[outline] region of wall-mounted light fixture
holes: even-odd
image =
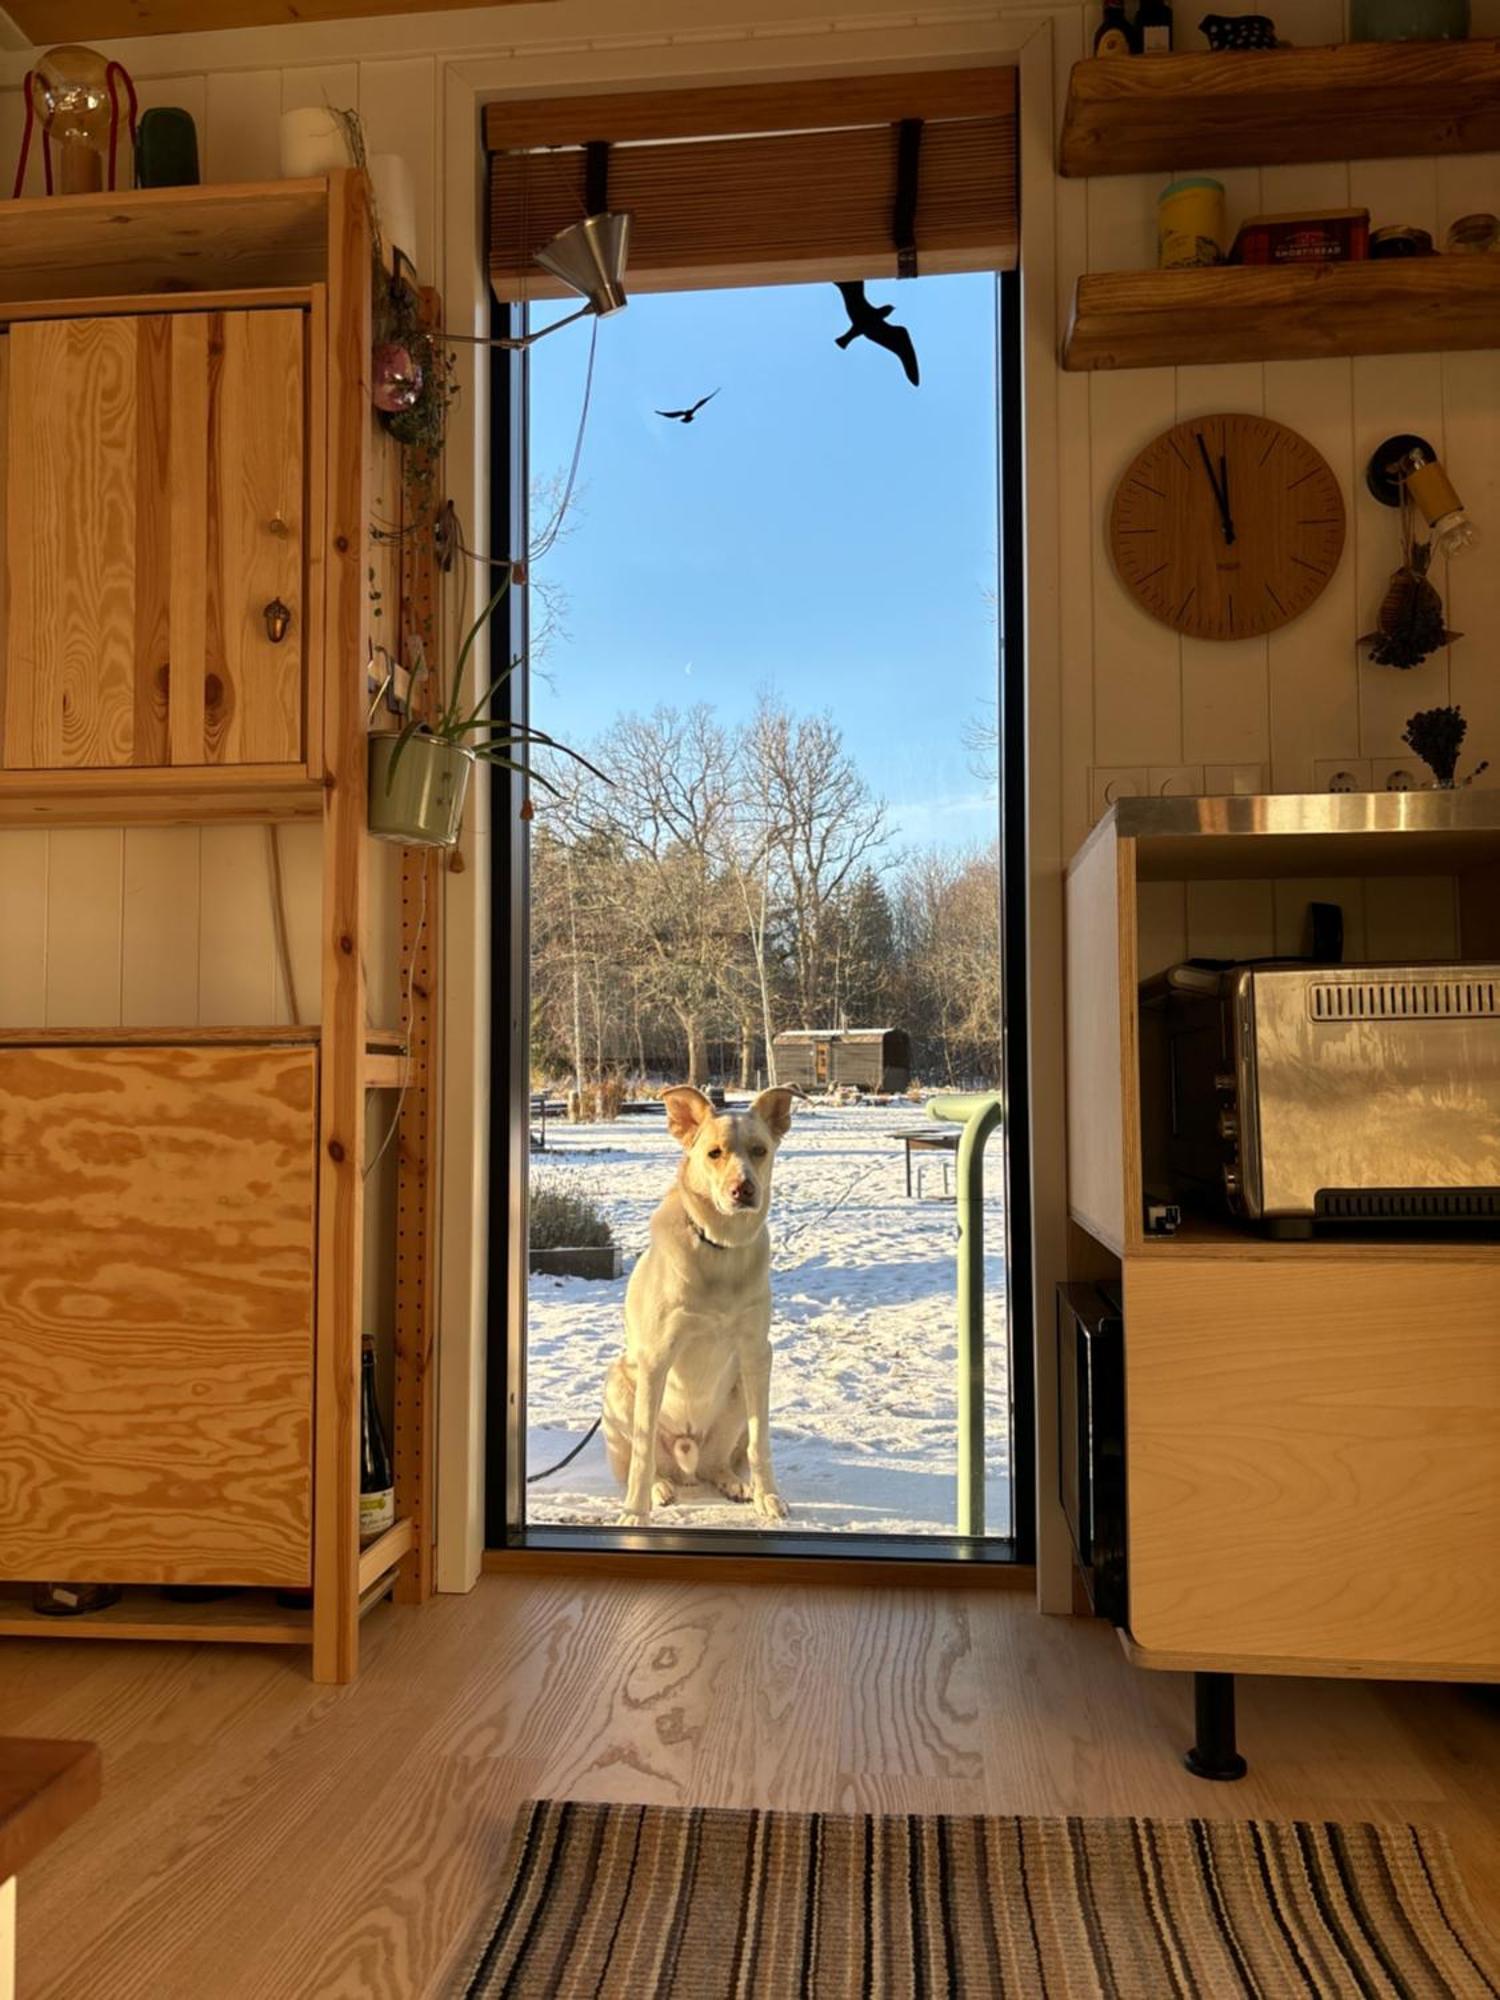
[[[1430,443],[1415,434],[1398,434],[1386,439],[1373,453],[1366,468],[1366,483],[1372,495],[1384,505],[1398,507],[1407,499],[1429,525],[1433,552],[1450,558],[1476,546],[1481,536]]]

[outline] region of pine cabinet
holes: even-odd
[[[295,307],[146,313],[17,321],[3,342],[4,503],[7,586],[0,767],[11,772],[297,765],[307,754],[309,419],[308,313]]]
[[[38,1041],[8,1035],[0,1053],[0,1578],[307,1587],[311,1574],[318,1049],[305,1039],[186,1037],[175,1046],[137,1037],[120,1042],[60,1033]]]

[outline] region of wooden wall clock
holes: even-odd
[[[1264,417],[1227,412],[1180,422],[1147,445],[1128,466],[1113,497],[1109,527],[1112,558],[1123,585],[1146,612],[1185,636],[1228,641],[1263,635],[1289,622],[1313,604],[1336,570],[1345,539],[1345,510],[1337,478],[1317,449],[1293,430]]]

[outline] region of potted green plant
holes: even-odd
[[[505,579],[469,627],[460,646],[440,711],[431,721],[412,718],[396,733],[375,733],[370,738],[368,830],[376,837],[405,844],[452,848],[458,839],[472,768],[480,760],[523,775],[555,794],[559,788],[527,760],[534,747],[554,750],[573,759],[596,776],[603,777],[587,759],[531,725],[492,717],[490,704],[520,663],[514,659],[493,679],[472,706],[465,705],[465,673],[477,639],[490,622],[510,585],[512,572],[508,569]]]

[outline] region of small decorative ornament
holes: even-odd
[[[389,342],[376,346],[372,358],[372,401],[378,410],[390,414],[405,412],[414,408],[420,398],[424,381],[423,371],[406,346],[399,343]]]
[[[1408,719],[1402,739],[1429,768],[1439,789],[1456,789],[1459,785],[1456,775],[1458,758],[1467,732],[1467,722],[1458,706],[1441,706],[1415,713]],[[1484,759],[1461,782],[1465,787],[1490,767]]]
[[[1200,21],[1199,26],[1214,51],[1260,50],[1276,48],[1278,44],[1274,21],[1269,17],[1258,13],[1233,17],[1217,14],[1209,14]]]
[[[1405,559],[1393,574],[1381,604],[1375,629],[1361,636],[1358,643],[1368,647],[1370,662],[1406,671],[1418,666],[1433,652],[1461,638],[1463,634],[1447,629],[1441,596],[1427,574],[1432,552],[1430,542],[1414,540],[1404,524]]]

